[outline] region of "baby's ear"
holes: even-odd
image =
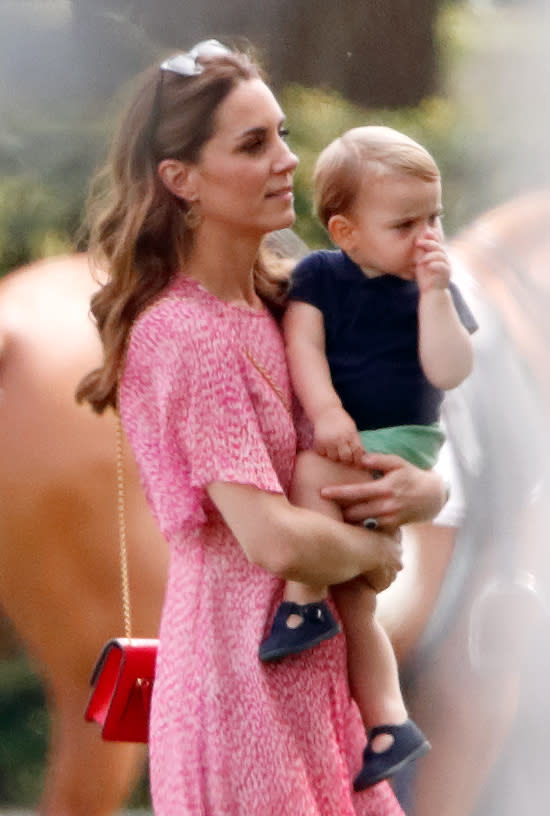
[[[328,231],[333,242],[338,246],[345,251],[352,249],[352,245],[354,234],[354,226],[352,221],[347,217],[341,214],[335,214],[329,220],[327,226]]]

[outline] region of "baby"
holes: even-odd
[[[320,496],[323,485],[365,480],[366,474],[357,467],[366,451],[398,454],[421,468],[433,467],[444,437],[438,420],[444,390],[456,387],[469,375],[474,360],[470,335],[478,325],[451,279],[450,263],[443,244],[440,171],[430,154],[412,139],[390,128],[369,126],[352,129],[331,143],[319,156],[313,177],[316,212],[339,250],[312,252],[296,266],[283,324],[290,372],[296,393],[314,429],[314,450],[299,455],[290,497],[292,502],[342,519],[340,508]],[[429,742],[408,716],[401,694],[396,661],[387,635],[375,617],[376,595],[367,575],[350,583],[331,588],[347,638],[350,686],[369,735],[362,768],[353,785],[357,791],[383,780],[429,749]],[[260,658],[266,662],[308,649],[340,632],[326,600],[328,589],[288,583],[269,636],[260,646]],[[376,520],[368,519],[364,524],[376,528]]]

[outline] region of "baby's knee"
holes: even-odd
[[[321,488],[335,481],[333,469],[334,463],[312,450],[299,452],[297,457],[290,492],[290,499],[293,504],[327,513],[331,503],[321,498]]]
[[[296,460],[294,472],[293,482],[313,488],[321,487],[323,485],[322,476],[325,470],[325,459],[313,450],[306,450],[298,453]]]

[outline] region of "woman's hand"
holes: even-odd
[[[375,519],[379,527],[393,529],[407,523],[429,521],[437,515],[446,502],[447,490],[440,476],[434,471],[421,469],[411,464],[397,455],[370,453],[363,456],[360,467],[378,475],[374,480],[345,485],[328,486],[322,489],[321,494],[323,498],[335,501],[343,511],[345,520],[351,523],[359,523],[368,518]]]
[[[400,529],[396,529],[392,533],[383,531],[376,534],[382,536],[381,546],[385,555],[385,559],[379,567],[364,574],[363,577],[373,590],[378,593],[388,588],[393,582],[397,576],[397,573],[403,568],[402,555],[402,537]]]

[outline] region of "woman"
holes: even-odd
[[[104,365],[84,379],[77,394],[99,411],[117,404],[117,380],[123,363],[119,397],[122,420],[136,455],[148,500],[171,549],[171,562],[162,618],[151,727],[151,787],[155,812],[161,816],[180,814],[331,816],[401,813],[391,790],[384,784],[355,796],[350,781],[360,766],[363,743],[361,724],[347,689],[344,637],[282,664],[262,666],[257,651],[281,597],[284,578],[332,585],[368,572],[380,590],[391,583],[402,564],[399,538],[353,526],[290,505],[286,497],[297,447],[292,400],[281,336],[275,317],[281,303],[281,285],[258,253],[263,236],[294,222],[292,179],[297,160],[286,145],[283,111],[247,56],[232,52],[211,40],[151,70],[133,99],[115,142],[100,209],[92,213],[92,249],[110,275],[92,305],[104,346]],[[441,506],[442,486],[391,458],[368,460],[367,466],[391,471],[378,493],[358,492],[382,514],[426,516]],[[407,499],[397,500],[400,485]]]

